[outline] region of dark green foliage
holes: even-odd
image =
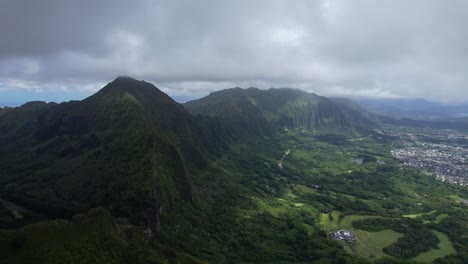
[[[468,263],[468,255],[466,254],[459,254],[455,256],[447,256],[443,258],[439,258],[434,261],[433,263],[436,264],[463,264]]]
[[[0,203],[0,228],[9,228],[14,227],[14,223],[16,222],[16,218],[14,214]]]
[[[442,232],[448,235],[458,253],[457,256],[450,256],[443,259],[435,263],[467,263],[468,257],[468,236],[467,232],[468,228],[468,215],[467,211],[458,208],[447,211],[450,213],[450,217],[448,217],[443,220],[438,224],[433,226],[433,228]],[[468,206],[464,206],[465,208]]]
[[[223,262],[234,260],[268,262],[275,260],[292,261],[307,261],[313,258],[334,262],[354,259],[341,251],[337,244],[329,241],[324,237],[309,237],[302,226],[301,220],[315,226],[315,217],[305,213],[295,220],[281,216],[274,220],[269,219],[272,215],[261,215],[250,220],[241,220],[234,210],[251,195],[269,198],[286,192],[288,181],[265,167],[266,160],[259,160],[254,154],[250,159],[235,153],[230,162],[211,157],[217,155],[239,137],[238,131],[247,131],[251,135],[260,132],[265,135],[274,135],[277,129],[268,125],[273,119],[251,114],[244,123],[258,123],[259,127],[231,127],[245,121],[231,123],[219,118],[193,117],[182,107],[152,85],[125,77],[119,77],[96,94],[82,101],[58,104],[32,103],[21,107],[2,111],[0,118],[0,168],[0,185],[2,196],[52,217],[70,217],[74,214],[99,205],[110,209],[115,216],[124,218],[134,225],[151,226],[156,233],[162,225],[158,238],[173,249],[162,252],[171,259],[182,251],[208,259],[218,259]],[[290,95],[299,100],[283,109],[274,127],[346,127],[347,122],[340,110],[326,99],[311,95],[301,98],[303,92],[284,90],[273,96],[279,101]],[[96,240],[95,250],[104,250],[106,238]],[[264,106],[271,112],[277,103],[264,100]],[[221,169],[209,164],[212,159],[222,164]],[[294,246],[311,248],[303,251],[294,250]],[[253,186],[249,175],[256,175]],[[232,247],[226,248],[225,241],[230,241]],[[6,224],[12,217],[6,213]],[[318,117],[312,116],[313,111],[318,111]],[[264,233],[259,236],[256,232],[263,229]],[[229,175],[238,170],[240,175]],[[268,240],[263,246],[259,240]],[[21,247],[14,239],[12,244]],[[276,228],[284,231],[275,233]],[[241,108],[249,109],[246,104]]]
[[[192,118],[183,108],[151,84],[120,76],[96,94],[80,102],[71,102],[58,105],[41,103],[29,104],[7,111],[0,120],[2,127],[0,135],[4,142],[0,148],[0,164],[3,174],[0,178],[0,184],[3,184],[2,195],[21,204],[54,217],[68,217],[75,213],[100,205],[111,208],[114,213],[131,218],[134,223],[147,222],[146,210],[152,207],[149,197],[155,186],[159,186],[157,192],[163,192],[162,198],[166,209],[174,207],[177,199],[191,200],[191,177],[187,169],[203,162],[200,158],[202,149],[201,137],[194,132],[198,128]]]
[[[347,117],[354,125],[370,132],[370,128],[374,128],[379,126],[380,122],[379,117],[375,114],[368,111],[352,100],[347,98],[331,98],[331,100],[335,102],[343,111]]]
[[[309,93],[298,90],[290,89],[278,89],[260,90],[256,88],[243,89],[237,88],[214,92],[204,98],[186,103],[183,105],[194,115],[217,117],[223,120],[230,129],[231,132],[238,135],[270,135],[274,132],[280,131],[284,129],[304,128],[309,129],[325,128],[330,129],[342,129],[362,128],[365,124],[368,129],[375,124],[372,121],[358,112],[351,115],[355,116],[359,116],[359,122],[355,122],[350,116],[351,112],[344,113],[347,109],[345,105],[339,106],[332,100]]]
[[[0,231],[0,252],[7,263],[49,262],[53,259],[58,263],[200,263],[199,259],[214,263],[367,263],[365,259],[345,252],[340,243],[328,239],[320,224],[320,212],[342,211],[338,221],[349,215],[373,215],[400,219],[402,213],[418,213],[434,210],[451,215],[456,203],[447,199],[449,193],[464,196],[459,188],[444,185],[417,171],[401,169],[389,153],[391,139],[371,130],[375,125],[371,117],[351,103],[332,100],[293,89],[233,89],[214,93],[206,98],[182,105],[176,103],[153,85],[120,76],[96,94],[82,101],[59,104],[30,103],[21,107],[0,110],[0,192],[2,197],[52,217],[73,217],[71,221],[56,220],[41,222],[16,230]],[[459,207],[460,221],[450,216],[440,223],[422,224],[422,218],[409,224],[401,220],[386,224],[406,235],[388,249],[391,254],[408,256],[427,250],[426,245],[412,245],[418,235],[433,243],[431,236],[423,232],[433,228],[449,235],[460,254],[451,259],[462,260],[466,251],[465,209]],[[7,228],[16,228],[29,223],[19,220],[10,210],[0,207],[0,224]],[[144,241],[142,232],[148,225],[156,232],[154,240]],[[402,251],[409,244],[418,248],[408,254]],[[109,210],[97,209],[86,214],[79,214],[101,205]],[[354,157],[363,157],[363,165],[352,162]],[[284,156],[283,168],[278,167],[278,160]],[[398,263],[393,258],[380,263]],[[377,164],[377,159],[386,161],[386,165]],[[377,223],[366,228],[381,228]],[[425,216],[424,220],[433,220],[434,216]]]
[[[18,211],[10,209],[3,205],[3,203],[8,203],[8,202],[0,199],[0,229],[9,229],[21,227],[25,225],[34,223],[38,221],[47,219],[46,217],[35,212],[28,210],[23,209],[25,208],[18,208]]]
[[[404,236],[395,243],[388,247],[384,248],[384,252],[395,257],[408,258],[414,257],[433,248],[437,248],[437,244],[439,243],[439,239],[435,236],[433,232],[418,221],[411,219],[399,219],[401,220],[383,219],[372,218],[370,219],[358,220],[353,222],[353,227],[363,230],[375,232],[390,229],[404,234]]]
[[[111,263],[162,263],[166,261],[173,263],[203,263],[200,261],[187,255],[178,253],[167,247],[159,244],[145,241],[141,228],[136,228],[115,224],[108,211],[101,208],[97,208],[89,211],[87,215],[74,216],[73,221],[57,220],[37,223],[14,231],[6,230],[0,230],[0,252],[2,256],[0,263]]]
[[[422,228],[415,228],[408,231],[404,237],[399,239],[396,243],[388,247],[384,248],[384,252],[388,254],[393,256],[406,258],[418,256],[420,253],[428,251],[432,248],[436,248],[439,240],[430,230]]]

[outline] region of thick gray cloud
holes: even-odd
[[[423,0],[403,1],[387,0],[257,1],[238,0],[234,1],[154,1],[148,0],[120,1],[2,0],[0,4],[0,90],[93,90],[121,74],[151,81],[171,94],[205,93],[209,91],[236,86],[279,87],[295,87],[327,95],[390,97],[422,97],[447,101],[468,100],[468,29],[468,2],[463,0]]]

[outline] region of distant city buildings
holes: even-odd
[[[402,161],[404,166],[419,168],[435,175],[439,180],[450,183],[464,186],[468,186],[468,149],[457,143],[461,140],[466,140],[466,136],[462,134],[455,134],[451,133],[447,135],[447,131],[441,130],[433,130],[427,131],[424,130],[416,132],[399,132],[393,135],[399,137],[404,143],[404,147],[390,151],[393,156]]]

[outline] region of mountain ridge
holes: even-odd
[[[255,88],[244,89],[238,88],[215,92],[204,98],[181,105],[150,83],[120,76],[93,95],[81,101],[72,101],[61,104],[34,102],[15,108],[7,109],[0,113],[1,166],[6,169],[0,180],[0,184],[10,184],[3,188],[3,196],[54,216],[69,216],[74,213],[87,210],[99,204],[112,208],[113,213],[135,217],[135,222],[155,215],[136,213],[144,208],[160,212],[163,203],[167,209],[184,200],[190,201],[194,200],[191,171],[207,166],[207,158],[229,144],[228,142],[245,136],[252,137],[271,135],[285,129],[303,128],[308,129],[351,129],[351,123],[341,109],[332,100],[295,89],[270,89],[265,91]],[[194,106],[199,103],[209,103],[214,99],[214,104],[197,110]],[[40,191],[31,184],[39,180],[44,189]],[[20,169],[15,165],[20,159],[25,165]],[[39,197],[52,201],[44,206]],[[30,153],[28,158],[24,159],[24,153]],[[210,115],[203,114],[211,111],[216,114]],[[127,153],[134,153],[135,157],[129,157]],[[61,167],[68,163],[74,166]]]
[[[53,105],[45,105],[41,111],[27,111],[28,106],[9,110],[15,117],[25,111],[30,115],[28,121],[13,125],[14,129],[9,129],[7,122],[2,122],[2,132],[12,130],[13,134],[1,133],[4,144],[0,151],[3,158],[2,167],[8,168],[0,182],[33,182],[40,178],[46,190],[42,192],[31,191],[28,184],[21,184],[23,191],[5,188],[3,194],[32,207],[47,211],[54,216],[65,216],[91,208],[99,204],[112,208],[118,214],[140,217],[132,208],[138,211],[145,207],[159,212],[163,202],[167,210],[179,199],[191,200],[191,178],[188,167],[200,157],[197,139],[192,133],[194,121],[184,108],[151,84],[128,78],[119,77],[95,94],[83,100]],[[24,151],[30,151],[31,157],[22,161],[25,165],[20,171],[13,165],[22,159]],[[33,197],[49,197],[51,208],[46,208]],[[139,156],[139,163],[133,164],[127,162]],[[74,200],[81,206],[69,208]],[[60,168],[61,164],[74,164],[68,168]],[[129,158],[127,153],[134,153],[135,157]],[[23,192],[23,197],[14,197]],[[75,181],[74,185],[64,184]],[[67,201],[62,207],[61,201]],[[56,186],[51,191],[49,186]],[[154,217],[147,215],[142,218]]]
[[[214,110],[215,115],[190,113],[186,106],[176,102],[152,84],[127,77],[118,77],[93,95],[81,101],[72,101],[60,104],[35,102],[0,112],[0,197],[44,214],[51,218],[69,218],[97,207],[103,207],[111,213],[114,219],[121,219],[118,225],[123,230],[139,228],[137,233],[141,235],[143,229],[152,234],[148,241],[170,245],[171,249],[194,256],[213,257],[213,247],[217,247],[214,252],[231,254],[223,244],[226,236],[234,239],[230,245],[243,254],[243,258],[253,261],[252,249],[242,236],[251,236],[250,232],[241,226],[251,223],[237,217],[234,205],[239,204],[247,208],[252,208],[251,194],[274,197],[274,191],[282,191],[287,180],[294,172],[277,167],[271,157],[283,155],[277,146],[259,163],[256,157],[239,159],[252,153],[242,154],[243,142],[259,142],[281,134],[287,129],[294,130],[353,130],[352,122],[338,105],[329,99],[294,89],[272,89],[265,91],[254,88],[229,90],[235,100],[230,104],[225,104],[232,98],[223,92],[214,93],[220,96],[216,107],[208,107],[203,110],[209,113]],[[298,229],[297,243],[313,252],[315,245],[328,249],[341,258],[348,258],[333,241],[328,241],[320,232],[319,237],[309,237],[304,229]],[[271,237],[279,246],[289,239],[286,234],[275,234]],[[287,258],[305,260],[310,257],[292,251]],[[121,234],[118,228],[110,237],[127,240],[126,231]],[[262,260],[273,261],[267,249],[255,248],[263,251]],[[287,228],[287,219],[277,219],[275,225]],[[327,252],[314,253],[321,258],[328,258]],[[54,227],[54,222],[46,224],[48,230]],[[256,216],[258,222],[252,223],[255,228],[262,220]],[[227,222],[234,230],[224,229]],[[244,233],[237,238],[236,230]],[[270,148],[268,139],[265,148]],[[116,226],[111,220],[109,226]]]
[[[236,87],[211,93],[206,97],[188,102],[184,104],[187,110],[193,115],[198,115],[222,118],[228,122],[231,127],[241,127],[249,129],[254,133],[264,134],[268,130],[278,131],[285,129],[303,128],[308,129],[347,129],[369,127],[375,126],[375,122],[364,116],[360,117],[361,123],[353,122],[351,116],[361,115],[361,112],[355,111],[352,113],[346,112],[351,104],[341,106],[333,100],[300,90],[288,88],[271,88],[267,90],[263,90],[251,87],[246,89]]]

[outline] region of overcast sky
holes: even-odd
[[[94,92],[119,75],[126,75],[152,82],[171,95],[204,95],[211,91],[234,87],[293,87],[329,96],[363,96],[393,98],[423,98],[447,101],[468,101],[468,0],[390,0],[258,1],[252,0],[212,1],[163,1],[141,0],[132,1],[114,0],[110,1],[84,0],[0,0],[0,101],[7,102],[41,99],[60,100],[79,99]]]

